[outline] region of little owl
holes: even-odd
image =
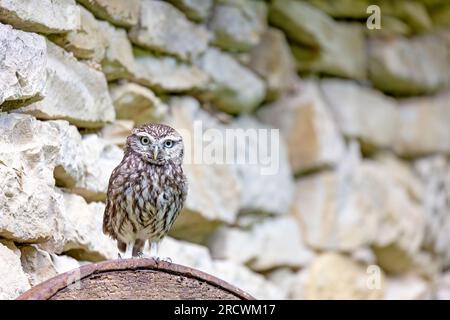
[[[106,206],[103,219],[103,232],[116,240],[119,251],[127,258],[140,255],[147,239],[149,239],[151,256],[157,258],[158,242],[166,235],[173,224],[183,206],[187,192],[187,183],[182,168],[182,162],[184,149],[182,138],[173,128],[160,124],[146,124],[138,128],[134,129],[131,135],[127,137],[123,160],[113,171],[109,181]]]

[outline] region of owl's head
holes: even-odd
[[[133,130],[132,134],[127,139],[126,150],[140,156],[147,162],[157,165],[163,165],[170,161],[180,165],[182,162],[184,150],[183,141],[181,135],[174,129],[169,126],[161,124],[154,124],[152,123],[143,125]]]

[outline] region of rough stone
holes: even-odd
[[[208,24],[209,29],[213,32],[213,38],[212,43],[226,50],[235,51],[245,51],[259,43],[261,37],[267,26],[267,8],[265,2],[254,0],[247,1],[220,1],[213,8],[211,17]]]
[[[31,287],[29,283],[26,275],[23,270],[21,265],[20,256],[17,255],[11,250],[2,244],[0,244],[0,265],[2,266],[0,269],[0,300],[11,300],[16,298]]]
[[[407,189],[396,180],[386,166],[373,161],[355,162],[345,158],[337,171],[322,173],[298,180],[298,190],[292,210],[293,214],[298,218],[307,244],[317,249],[324,250],[333,250],[350,251],[366,245],[376,245],[383,248],[390,246],[397,248],[397,252],[403,252],[405,256],[412,256],[418,251],[423,240],[425,221],[423,209],[408,193]]]
[[[126,31],[120,28],[116,28],[107,22],[101,21],[99,24],[102,35],[105,40],[105,45],[106,49],[104,57],[101,62],[102,71],[106,76],[106,78],[110,81],[122,78],[127,78],[135,71],[135,62],[133,54],[133,50],[130,42],[128,39]]]
[[[94,134],[83,136],[82,145],[83,151],[81,159],[83,159],[86,166],[85,177],[75,185],[72,191],[81,195],[89,201],[104,201],[106,198],[106,193],[110,175],[113,169],[119,164],[123,157],[123,151],[115,146],[107,143],[96,135]]]
[[[282,137],[268,130],[274,130],[269,126],[261,123],[255,119],[248,116],[242,116],[232,123],[230,128],[238,143],[235,156],[237,174],[241,185],[241,189],[246,191],[242,193],[240,208],[242,213],[253,213],[279,215],[287,213],[294,194],[295,185],[292,177],[292,173],[288,157],[286,145]]]
[[[288,93],[275,102],[265,107],[259,111],[260,118],[265,122],[271,124],[274,128],[279,128],[287,143],[289,155],[289,159],[294,173],[298,173],[323,167],[336,165],[342,157],[344,153],[345,145],[332,116],[327,108],[319,89],[318,84],[314,82],[306,82],[297,86],[295,91]]]
[[[117,249],[115,241],[103,234],[102,227],[103,214],[105,205],[99,202],[94,202],[89,204],[81,197],[74,194],[64,193],[63,231],[64,235],[64,245],[63,252],[79,260],[98,261],[106,259],[113,259],[117,258]]]
[[[19,106],[23,104],[42,99],[46,80],[46,65],[47,61],[45,40],[42,36],[13,29],[11,26],[0,24],[0,110],[11,109]]]
[[[402,0],[404,1],[366,0],[337,0],[333,1],[321,0],[309,0],[307,1],[326,13],[334,17],[341,18],[368,19],[366,18],[371,14],[367,13],[367,8],[371,5],[377,5],[382,13],[381,26],[382,30],[385,26],[383,20],[387,17],[394,17],[397,19],[401,20],[417,32],[428,31],[431,29],[432,25],[431,21],[424,4],[420,1]]]
[[[140,0],[129,0],[125,1],[121,0],[76,0],[83,5],[95,14],[98,18],[110,21],[112,23],[121,27],[130,27],[136,25],[138,22],[140,7]]]
[[[295,43],[292,48],[294,55],[297,60],[297,66],[300,71],[310,71],[357,79],[364,79],[366,76],[366,59],[363,29],[359,26],[336,22],[325,14],[307,3],[293,0],[276,0],[272,2],[269,16],[271,24],[281,28],[291,40]]]
[[[69,271],[80,267],[80,262],[73,258],[69,256],[65,255],[61,255],[51,254],[51,257],[53,265],[55,269],[58,274],[67,272]]]
[[[248,65],[250,62],[251,57],[250,52],[251,51],[245,51],[237,52],[239,51],[232,52],[234,51],[228,51],[228,55],[229,54],[237,61],[241,64],[248,67]],[[251,48],[254,49],[255,47]]]
[[[376,264],[376,257],[373,251],[370,247],[366,246],[367,247],[361,247],[351,252],[350,258],[356,262],[367,265],[371,265]]]
[[[213,261],[210,255],[208,248],[204,246],[197,244],[192,243],[185,241],[176,240],[170,237],[165,237],[162,241],[159,250],[159,255],[162,257],[169,257],[175,263],[191,267],[202,271],[207,273],[211,273],[214,271],[213,266]],[[144,252],[149,253],[148,243]]]
[[[439,300],[449,300],[450,298],[450,272],[447,271],[443,273],[435,280],[434,287],[435,287],[435,291],[433,295],[433,298]]]
[[[450,50],[450,28],[440,27],[433,30],[432,35],[437,37],[438,41],[444,43],[447,48],[447,50]]]
[[[250,113],[262,102],[266,94],[265,85],[261,79],[251,71],[240,64],[230,55],[215,48],[209,48],[197,61],[197,65],[209,75],[212,81],[203,96],[203,98],[212,100],[215,105],[223,111],[234,114],[245,113]]]
[[[102,201],[106,199],[106,194],[109,178],[112,171],[120,162],[123,156],[123,151],[117,147],[107,143],[96,135],[91,134],[84,136],[81,140],[75,136],[73,141],[62,142],[64,144],[63,150],[69,151],[60,153],[58,163],[60,170],[60,174],[56,176],[58,185],[82,196],[89,201]]]
[[[78,61],[69,54],[59,47],[47,41],[48,54],[49,52],[47,68],[48,77],[43,100],[15,110],[17,112],[21,112],[30,114],[42,119],[64,119],[79,127],[83,127],[94,128],[103,126],[105,123],[113,121],[115,117],[114,110],[107,88],[107,83],[103,74],[90,67],[83,63]]]
[[[320,39],[318,39],[315,33],[319,34],[319,30],[320,30],[326,27],[330,29],[334,26],[332,19],[309,4],[290,0],[276,0],[271,3],[269,14],[270,23],[283,30],[292,41],[314,47],[320,47]],[[314,25],[308,23],[308,21],[314,23]],[[317,29],[317,31],[312,30]]]
[[[446,153],[450,153],[450,128],[448,125],[450,118],[450,92],[448,90],[434,96],[404,99],[399,101],[399,125],[394,145],[395,150],[399,155],[415,156],[439,152]]]
[[[296,61],[297,68],[300,72],[307,73],[317,73],[360,80],[364,80],[366,76],[367,63],[363,30],[359,25],[343,23],[339,23],[332,27],[334,33],[329,40],[323,40],[320,48],[309,48],[294,44],[290,46]],[[320,34],[326,34],[325,32]]]
[[[290,289],[288,293],[288,297],[289,299],[300,300],[304,300],[306,299],[305,294],[305,286],[306,280],[308,275],[307,268],[299,271],[295,274],[294,278],[291,279],[290,285]]]
[[[134,126],[134,122],[129,120],[117,120],[112,123],[104,127],[103,127],[99,135],[102,138],[109,144],[114,144],[120,147],[124,146],[126,142],[126,138],[130,135],[132,130]]]
[[[15,254],[19,257],[21,256],[21,252],[19,248],[17,248],[17,247],[13,241],[11,240],[4,239],[0,239],[0,244],[1,244],[12,251],[13,251],[14,255]]]
[[[59,147],[59,151],[57,155],[55,163],[54,176],[56,185],[68,188],[73,188],[78,183],[84,179],[87,170],[86,165],[84,162],[83,156],[85,156],[82,151],[82,138],[76,127],[70,125],[66,120],[48,121],[48,123],[57,131],[54,138],[58,143]]]
[[[267,279],[285,292],[287,299],[304,300],[304,277],[299,276],[305,274],[307,269],[303,269],[295,273],[292,269],[285,267],[281,267],[283,268],[278,268],[266,274]]]
[[[376,29],[366,29],[365,32],[368,37],[391,37],[396,35],[407,36],[412,36],[413,32],[410,26],[400,19],[392,16],[384,15],[381,21],[381,25],[380,29],[374,28]]]
[[[215,275],[235,286],[249,293],[257,299],[286,299],[286,294],[284,291],[265,279],[261,274],[256,273],[241,265],[228,261],[216,261],[214,264],[214,275]]]
[[[365,144],[373,147],[388,148],[393,146],[399,124],[398,121],[398,107],[395,100],[367,87],[363,87],[351,81],[339,80],[325,80],[321,82],[321,88],[324,98],[331,110],[341,131],[346,136],[350,138],[358,138]]]
[[[142,50],[135,49],[135,69],[133,73],[130,77],[133,81],[158,91],[171,92],[177,93],[196,90],[206,88],[209,81],[209,75],[196,66],[181,62],[175,58],[167,56],[157,56],[147,53]]]
[[[403,248],[396,244],[381,247],[375,246],[374,245],[373,250],[377,260],[377,264],[385,271],[390,274],[398,276],[403,274],[412,273],[417,274],[425,278],[431,279],[437,276],[442,269],[442,264],[439,257],[429,252],[424,251],[414,252],[409,252]]]
[[[446,3],[446,0],[418,0],[422,3],[428,8],[432,8],[437,7],[441,5]]]
[[[222,223],[234,223],[239,209],[241,192],[238,178],[235,169],[231,166],[218,163],[214,159],[208,160],[203,137],[204,132],[210,128],[221,129],[220,124],[200,108],[198,101],[192,98],[184,97],[172,99],[170,103],[172,112],[171,116],[166,122],[179,131],[183,137],[185,149],[184,164],[184,170],[189,183],[189,188],[185,208],[176,221],[171,232],[174,237],[195,242],[204,243],[210,234]],[[221,141],[215,141],[217,148],[222,148]]]
[[[148,122],[158,122],[167,115],[168,107],[149,89],[133,83],[122,83],[109,86],[110,93],[116,112],[117,119],[123,119],[132,120],[137,127]]]
[[[375,155],[373,159],[380,164],[387,170],[394,180],[406,190],[410,197],[420,203],[423,203],[424,195],[424,185],[414,169],[414,165],[407,161],[397,157],[393,153],[389,151],[390,152],[379,152]]]
[[[264,79],[267,85],[267,99],[275,99],[281,93],[289,89],[295,81],[296,77],[295,66],[295,62],[283,32],[274,28],[269,28],[262,36],[261,41],[251,50],[247,65],[261,77]]]
[[[268,270],[278,267],[286,266],[296,268],[307,265],[313,259],[313,254],[303,243],[299,227],[295,219],[288,217],[282,217],[278,218],[270,218],[248,230],[226,227],[221,228],[210,238],[209,245],[213,258],[234,261],[238,263],[248,265],[251,269],[259,271]]]
[[[57,131],[49,124],[39,121],[28,115],[9,114],[1,113],[0,118],[0,190],[0,237],[9,239],[19,242],[42,242],[48,240],[54,233],[60,213],[60,199],[54,191],[53,170],[59,150],[59,145],[55,138]]]
[[[105,199],[107,187],[110,175],[115,166],[119,164],[123,156],[123,150],[94,134],[87,134],[82,137],[75,127],[68,124],[65,120],[47,122],[57,131],[54,137],[58,143],[60,152],[56,156],[54,175],[56,181],[56,185],[81,195],[89,201],[101,201]]]
[[[424,246],[437,255],[442,258],[445,266],[450,266],[450,235],[447,231],[450,227],[450,218],[448,214],[450,207],[450,165],[447,159],[442,155],[437,155],[419,159],[414,162],[415,171],[418,175],[423,185],[423,200],[426,216],[426,229],[424,242]]]
[[[431,288],[430,283],[418,276],[413,274],[405,274],[405,275],[394,277],[387,277],[386,282],[386,286],[384,299],[389,300],[426,300],[431,299]]]
[[[430,31],[433,27],[431,18],[424,4],[419,1],[407,1],[409,0],[387,2],[378,0],[382,9],[385,12],[398,17],[404,21],[417,33]]]
[[[367,18],[368,15],[366,11],[369,5],[377,3],[376,0],[336,0],[332,1],[324,0],[307,0],[307,2],[316,7],[327,14],[333,17],[340,18],[352,18],[356,19]]]
[[[31,286],[34,286],[51,278],[57,275],[57,271],[52,261],[51,255],[35,246],[24,246],[20,248],[21,252],[21,261],[24,272],[27,274],[28,279]]]
[[[195,21],[199,21],[199,22],[204,20],[208,17],[213,6],[213,0],[167,0],[169,2],[181,11],[190,19]]]
[[[450,5],[446,5],[437,7],[431,11],[431,19],[433,23],[434,26],[450,27]]]
[[[381,270],[376,274],[369,273],[365,267],[353,261],[346,256],[335,253],[324,253],[314,260],[307,272],[304,287],[304,293],[305,299],[322,299],[326,300],[335,299],[380,299],[384,296],[385,284],[385,277]]]
[[[448,56],[448,50],[444,42],[434,35],[427,34],[408,39],[403,37],[383,37],[371,38],[368,43],[369,61],[369,76],[374,86],[388,93],[399,95],[412,95],[433,92],[443,88],[450,83],[450,59]]]
[[[80,25],[80,14],[79,7],[76,6],[75,0],[52,0],[32,1],[0,0],[0,21],[6,23],[23,30],[48,34],[55,33],[63,33],[78,29]]]
[[[160,1],[148,0],[144,0],[141,4],[141,9],[139,23],[131,29],[129,35],[132,42],[138,45],[157,52],[173,55],[183,60],[191,60],[204,51],[208,47],[209,35],[205,29],[191,22],[177,9],[168,3]]]
[[[58,34],[50,35],[49,39],[54,42],[63,47],[64,49],[73,53],[75,57],[82,59],[92,59],[99,62],[103,59],[105,52],[105,45],[106,40],[100,30],[99,21],[97,21],[91,12],[80,6],[80,28],[69,32],[65,34]]]

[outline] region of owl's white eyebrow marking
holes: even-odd
[[[167,140],[172,140],[177,142],[182,140],[182,138],[178,136],[175,136],[169,135],[164,137],[159,141],[163,142]]]
[[[134,135],[141,137],[144,136],[149,138],[151,141],[155,141],[154,137],[149,134],[145,132],[138,132]]]

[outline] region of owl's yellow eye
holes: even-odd
[[[140,138],[141,143],[144,145],[148,145],[150,143],[150,139],[148,137],[144,136]]]
[[[169,148],[171,148],[172,147],[174,143],[173,144],[173,140],[166,140],[164,143],[164,147]]]

